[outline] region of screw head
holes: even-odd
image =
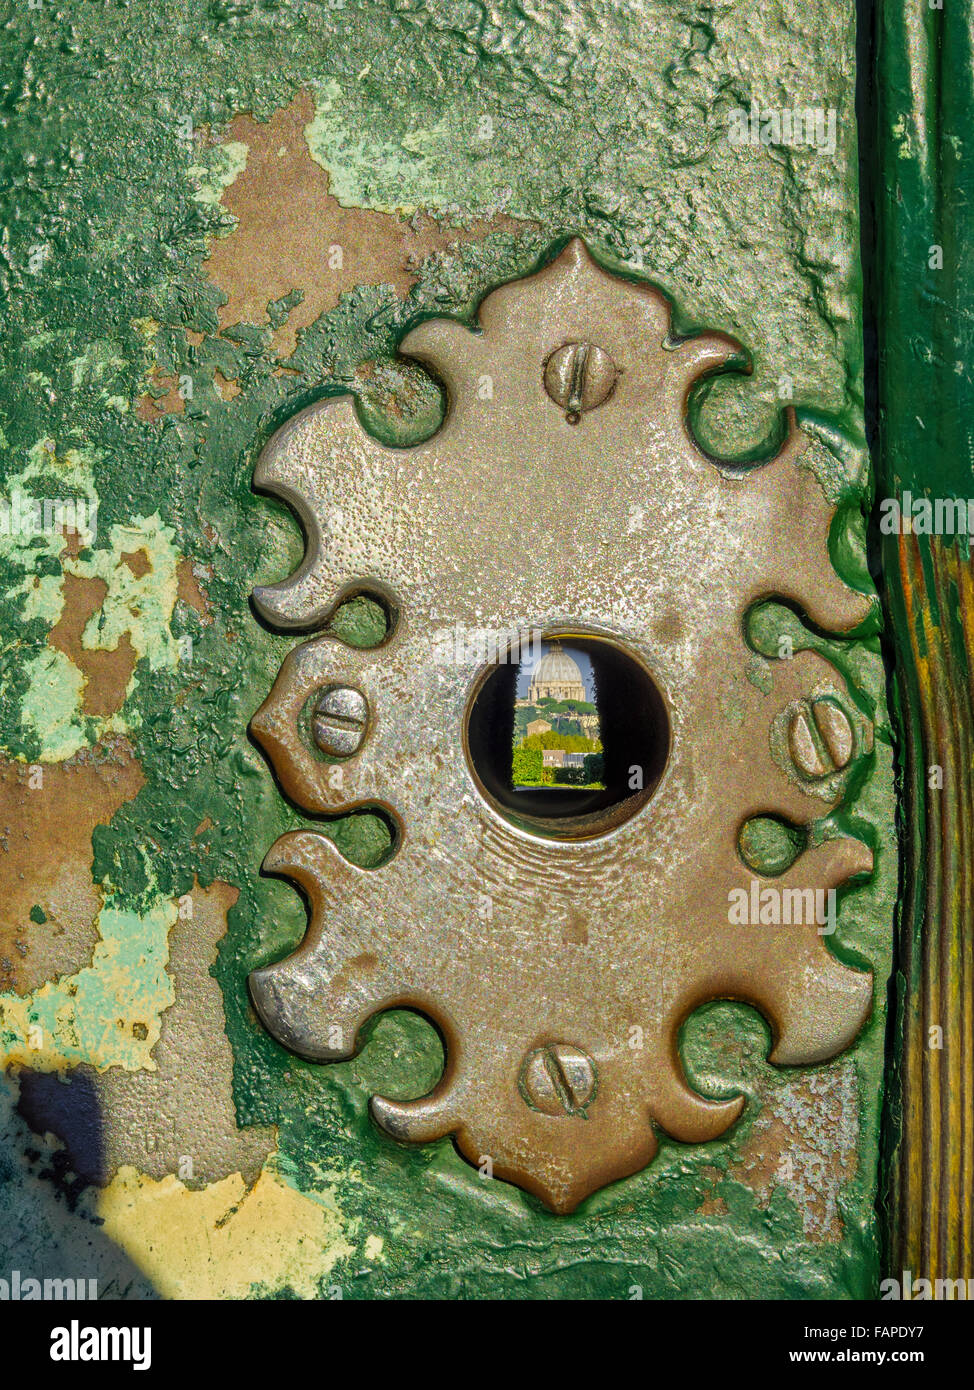
[[[519,1088],[523,1098],[530,1108],[551,1116],[582,1116],[595,1095],[597,1080],[594,1064],[588,1055],[572,1045],[555,1043],[530,1051],[523,1061],[519,1079]]]
[[[848,717],[837,704],[826,698],[803,701],[791,717],[788,732],[789,751],[796,768],[803,777],[816,780],[824,778],[845,767],[852,757],[854,746],[854,734]]]
[[[568,423],[577,425],[582,414],[598,407],[606,401],[614,388],[619,371],[609,354],[596,345],[586,342],[570,342],[555,350],[545,363],[544,382],[545,390],[552,400],[565,410]]]
[[[312,733],[315,743],[322,752],[332,757],[348,757],[358,750],[364,738],[368,722],[369,708],[365,696],[353,686],[328,686],[320,692],[312,718]]]

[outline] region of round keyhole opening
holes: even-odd
[[[551,838],[570,840],[603,835],[634,815],[650,799],[663,773],[670,747],[670,725],[665,701],[646,666],[632,653],[612,640],[583,633],[547,633],[541,643],[509,650],[480,674],[467,706],[465,734],[466,755],[479,792],[507,819],[524,830]]]

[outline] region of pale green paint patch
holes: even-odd
[[[87,452],[71,449],[62,454],[57,454],[51,439],[41,439],[29,450],[27,464],[20,473],[8,475],[1,498],[10,508],[0,520],[0,558],[13,563],[26,571],[36,571],[39,555],[59,557],[65,538],[59,533],[35,533],[18,523],[17,496],[23,500],[23,504],[35,500],[83,501],[86,505],[84,515],[87,520],[88,508],[97,508],[98,499],[93,482],[93,460]],[[89,544],[93,538],[87,529],[81,529],[82,544]]]
[[[126,635],[138,661],[146,661],[151,672],[177,666],[181,652],[170,625],[178,591],[177,567],[180,559],[172,528],[163,524],[158,512],[110,527],[108,546],[87,550],[87,558],[62,558],[60,574],[36,575],[39,555],[61,557],[66,541],[59,532],[29,539],[22,535],[2,536],[8,557],[24,570],[24,580],[10,590],[11,597],[21,598],[21,620],[41,619],[50,632],[63,612],[65,573],[84,579],[100,579],[106,586],[105,598],[84,629],[81,646],[90,651],[114,651]],[[46,647],[25,662],[28,684],[21,705],[21,728],[40,741],[40,762],[61,761],[109,735],[129,732],[140,724],[139,712],[126,708],[139,685],[138,663],[128,684],[122,711],[105,717],[87,717],[83,713],[84,675],[67,655]],[[98,503],[80,459],[76,458],[59,482],[73,481],[89,502]],[[143,575],[136,575],[121,556],[142,552],[149,567]],[[14,484],[28,493],[31,480],[44,476],[31,464]]]
[[[86,744],[86,735],[80,714],[84,685],[83,675],[64,653],[48,647],[27,661],[28,685],[21,704],[21,723],[26,733],[35,735],[40,743],[39,762],[58,762],[71,757]]]
[[[49,574],[25,579],[22,585],[16,586],[12,593],[23,595],[23,604],[22,615],[25,621],[40,620],[50,627],[56,625],[63,609],[63,583],[60,575]]]
[[[179,647],[169,627],[178,591],[177,566],[181,557],[174,544],[174,529],[163,524],[158,512],[149,517],[137,517],[131,524],[111,526],[108,547],[91,552],[90,560],[65,560],[64,570],[81,578],[100,578],[107,586],[107,593],[99,611],[90,619],[82,636],[82,646],[89,650],[114,650],[122,636],[127,634],[138,658],[147,660],[151,671],[155,671],[165,666],[174,667],[179,660]],[[139,577],[122,560],[122,556],[142,551],[150,568]]]
[[[77,390],[85,386],[98,385],[107,376],[109,380],[114,380],[118,373],[127,367],[127,361],[121,352],[120,345],[108,339],[95,339],[86,346],[82,354],[69,361],[68,366],[71,373],[73,390]]]
[[[231,141],[207,147],[201,156],[206,162],[194,165],[188,171],[190,178],[198,185],[193,200],[206,206],[216,208],[220,203],[223,193],[236,179],[246,166],[249,148],[245,142]]]
[[[5,1065],[15,1063],[50,1072],[86,1063],[102,1071],[115,1066],[130,1071],[157,1069],[150,1053],[160,1035],[161,1013],[175,1001],[174,987],[167,972],[169,931],[178,918],[174,901],[158,897],[143,913],[113,902],[103,905],[97,920],[100,937],[90,965],[76,974],[44,985],[24,997],[11,993],[0,995],[0,1060]]]
[[[428,210],[455,210],[457,199],[450,175],[452,164],[446,157],[456,139],[468,146],[478,133],[467,118],[449,114],[428,127],[419,126],[383,140],[375,129],[356,138],[350,129],[341,100],[342,88],[331,80],[316,92],[316,113],[304,132],[311,157],[329,173],[329,190],[343,206],[410,215],[422,207]],[[464,186],[464,207],[492,211],[498,208],[497,169],[488,160],[474,189]],[[486,154],[490,144],[481,139]]]

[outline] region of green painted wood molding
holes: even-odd
[[[877,42],[875,208],[878,229],[873,287],[877,303],[880,492],[914,520],[913,533],[879,534],[893,653],[893,689],[903,749],[900,776],[904,856],[898,923],[897,1009],[891,1045],[891,1083],[887,1108],[889,1269],[934,1280],[974,1277],[974,762],[972,686],[974,627],[974,579],[968,534],[952,534],[956,512],[942,504],[974,495],[974,389],[971,378],[973,296],[970,258],[974,221],[974,175],[970,147],[972,96],[971,6],[949,0],[942,6],[878,7]]]

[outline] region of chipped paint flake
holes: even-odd
[[[84,557],[66,555],[66,537],[61,534],[43,537],[48,553],[61,559],[61,573],[40,577],[30,572],[36,564],[38,549],[13,551],[25,571],[23,582],[11,590],[11,596],[21,600],[23,618],[43,618],[52,632],[64,615],[66,576],[82,581],[100,581],[105,594],[81,632],[81,648],[90,653],[119,653],[124,669],[120,710],[90,711],[100,717],[87,717],[85,694],[89,676],[64,650],[47,647],[25,661],[28,683],[21,707],[21,727],[40,742],[40,762],[59,762],[111,735],[128,733],[140,723],[137,713],[123,709],[139,685],[138,662],[146,660],[150,671],[176,667],[181,652],[169,626],[179,592],[180,553],[174,544],[174,532],[157,513],[110,527],[108,544],[87,550]],[[120,643],[128,648],[123,662]]]
[[[367,199],[345,197],[340,186],[343,170],[317,157],[312,137],[316,109],[309,92],[303,91],[265,123],[241,113],[229,126],[230,142],[217,148],[247,150],[244,164],[221,192],[220,205],[233,225],[229,233],[212,237],[205,266],[208,276],[227,298],[218,313],[221,329],[242,323],[271,324],[271,344],[283,356],[294,354],[298,333],[338,305],[341,296],[365,284],[389,286],[403,299],[419,279],[419,267],[427,257],[460,241],[480,240],[493,231],[523,232],[529,224],[512,222],[492,204],[487,219],[459,215],[455,201],[442,225],[428,215],[417,214],[409,223],[399,218],[400,208],[383,209]],[[268,311],[275,304],[283,317]]]
[[[19,1064],[43,1071],[61,1070],[85,1061],[99,1070],[118,1066],[130,1071],[156,1069],[151,1052],[160,1035],[161,1013],[174,1002],[173,984],[167,972],[169,932],[178,917],[175,902],[160,898],[142,912],[114,903],[103,905],[96,920],[100,936],[90,964],[76,974],[46,984],[23,997],[12,993],[0,995],[0,1063]]]

